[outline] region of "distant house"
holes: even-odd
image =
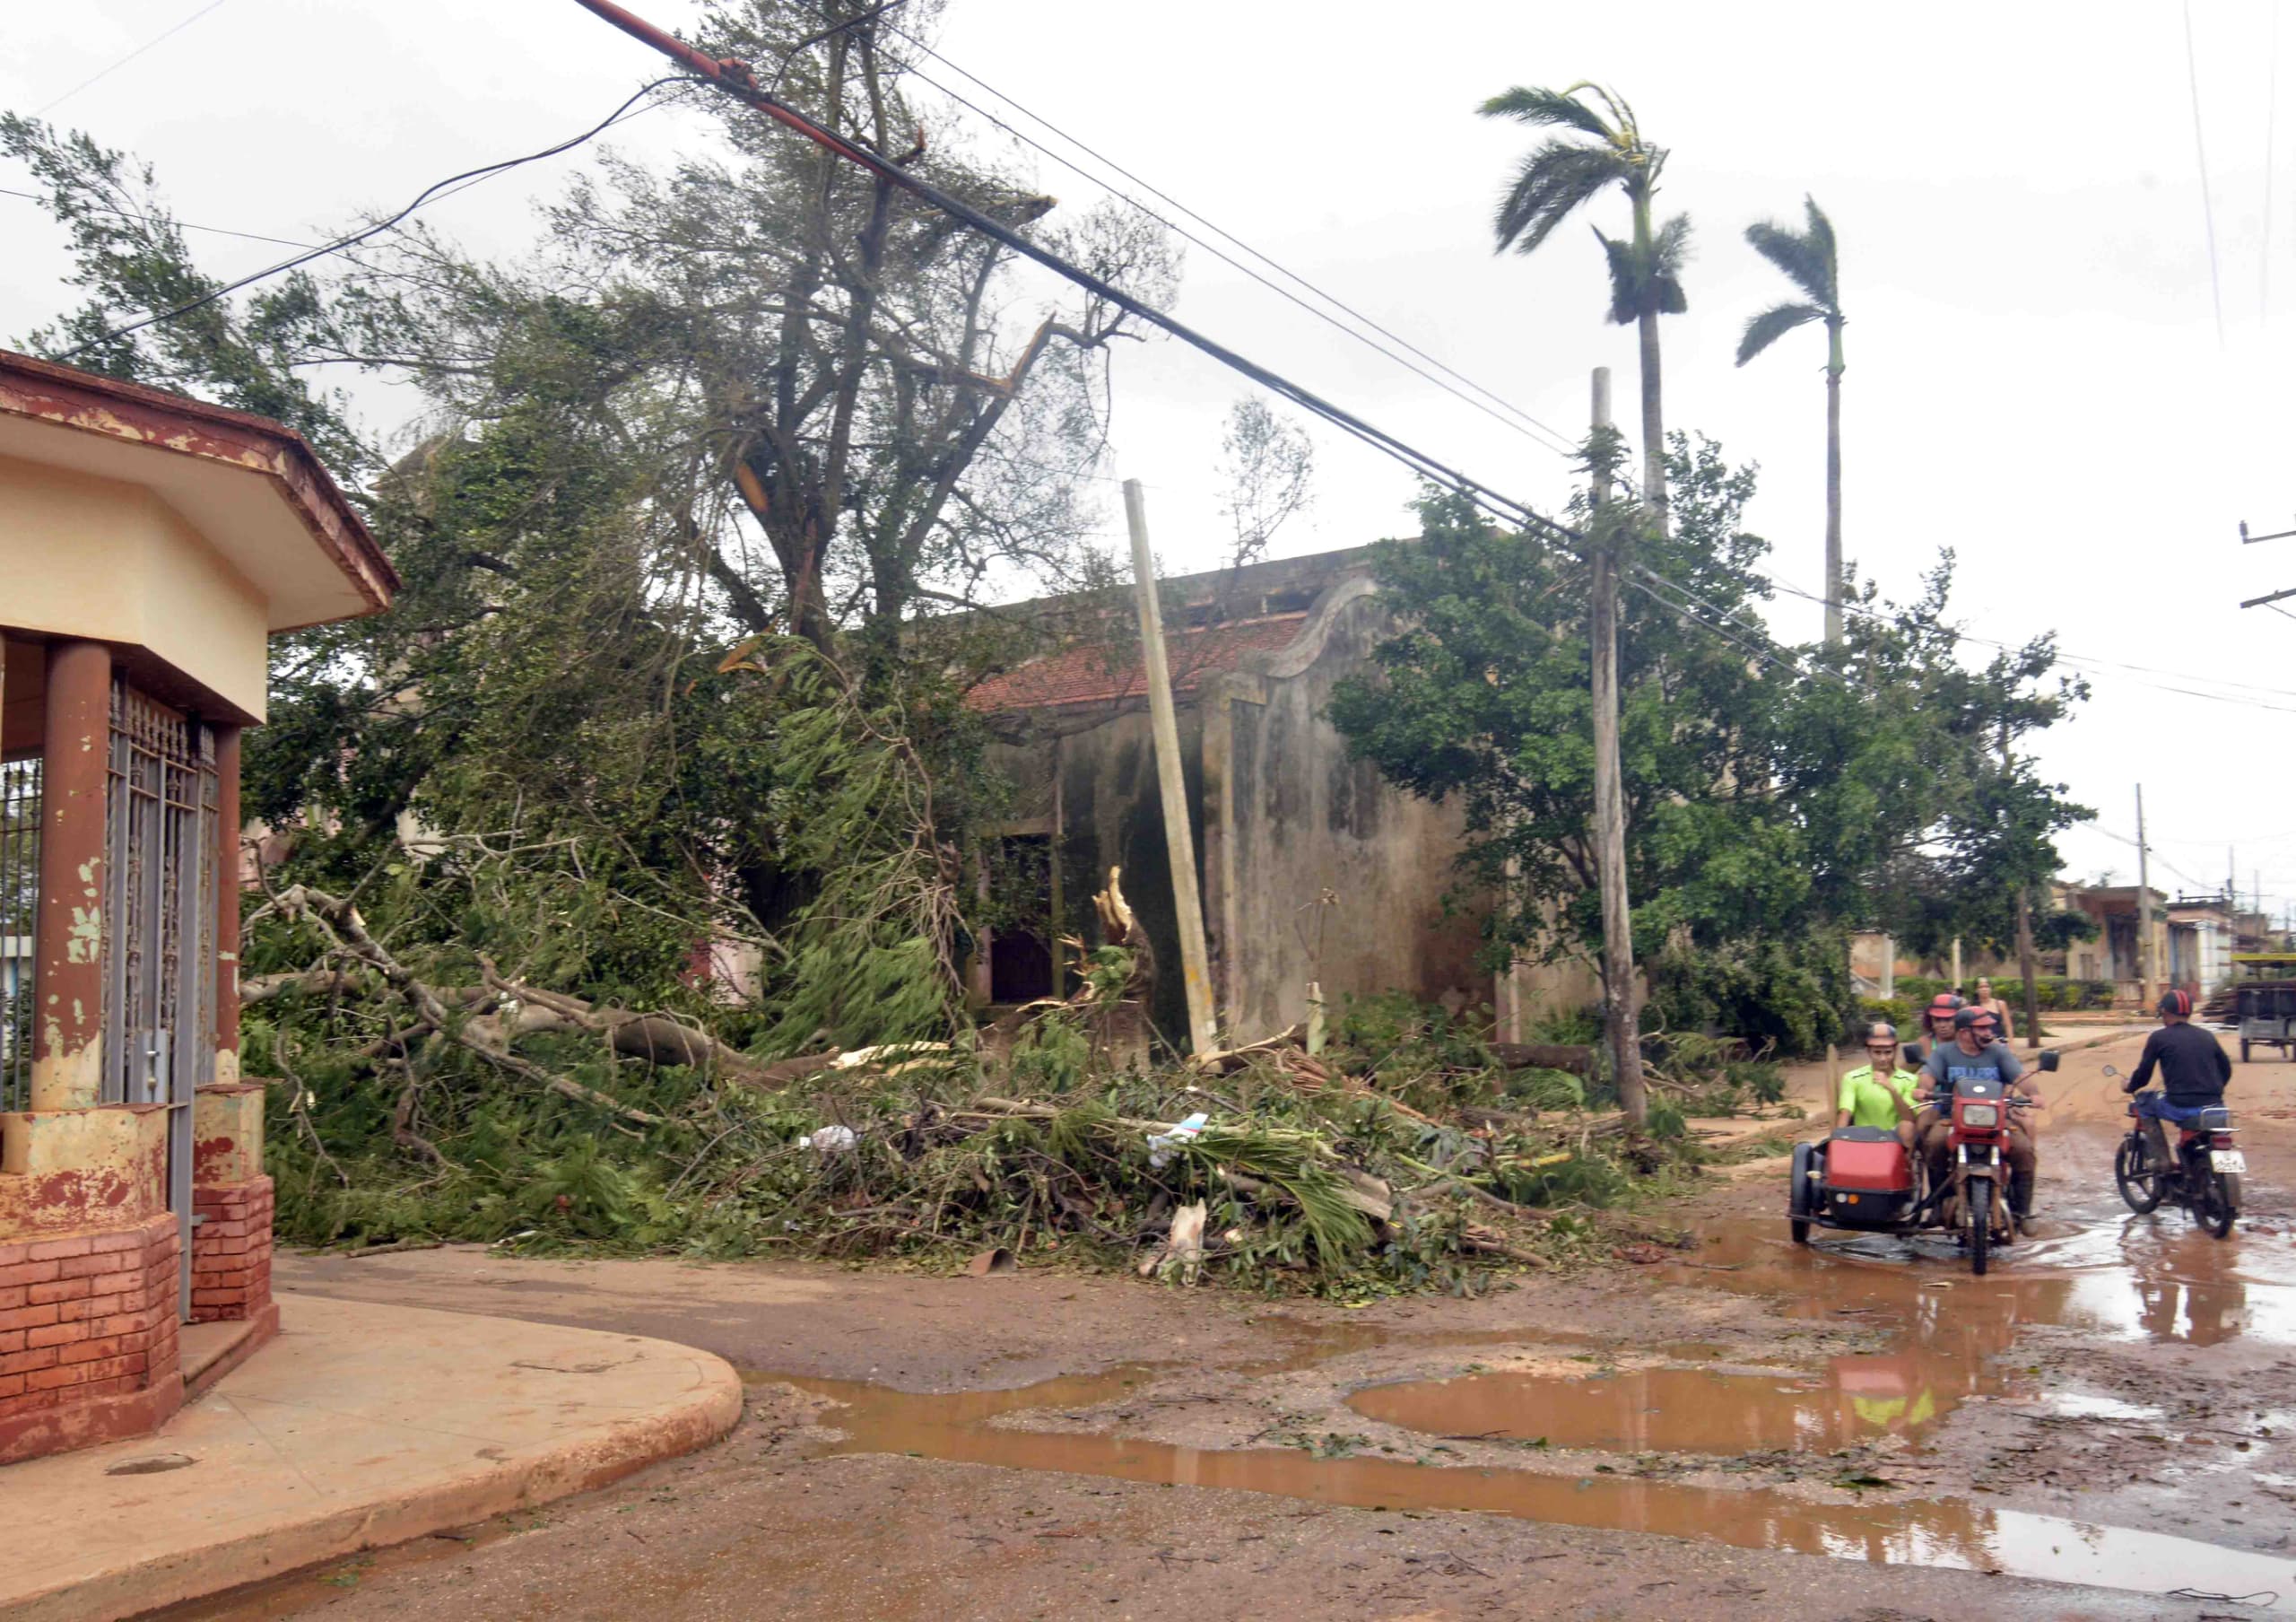
[[[1331,1006],[1347,995],[1396,990],[1457,1009],[1496,1002],[1504,1009],[1535,996],[1578,1004],[1596,996],[1592,975],[1575,971],[1496,977],[1478,964],[1481,912],[1445,908],[1464,834],[1462,812],[1392,789],[1370,763],[1354,761],[1324,712],[1336,682],[1362,668],[1394,622],[1376,594],[1368,551],[1357,548],[1164,581],[1166,630],[1219,1025],[1232,1040],[1253,1041],[1305,1018],[1313,981]],[[981,683],[968,702],[995,719],[1001,740],[992,762],[1019,787],[1013,816],[994,832],[983,877],[993,926],[974,954],[974,992],[980,1000],[1005,1004],[1058,991],[1057,940],[1096,937],[1091,897],[1115,867],[1161,965],[1151,1018],[1174,1037],[1187,1027],[1170,876],[1131,595],[1116,594],[1043,600],[1017,610],[1062,629],[1063,646]]]
[[[2220,897],[2179,897],[2168,907],[2168,983],[2186,989],[2198,1000],[2230,983],[2233,977],[2231,955],[2235,948],[2234,903]]]
[[[2091,940],[2073,942],[2066,951],[2066,972],[2070,979],[2115,981],[2117,1000],[2137,1001],[2140,992],[2140,961],[2137,948],[2140,925],[2139,893],[2136,886],[2097,886],[2059,882],[2052,887],[2054,910],[2081,911],[2097,926],[2098,935]],[[2165,919],[2169,898],[2158,890],[2144,889],[2143,913],[2150,917],[2152,933],[2151,967],[2155,985],[2165,982],[2170,971]]]

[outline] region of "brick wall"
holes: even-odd
[[[176,1217],[162,1214],[129,1229],[0,1244],[0,1463],[149,1430],[171,1414],[181,1399],[177,1321],[178,1236]]]
[[[192,1321],[201,1322],[261,1318],[270,1301],[274,1181],[265,1174],[242,1182],[196,1186],[194,1193],[196,1221],[193,1230]]]

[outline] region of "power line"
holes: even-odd
[[[2141,684],[2163,691],[2231,702],[2256,703],[2258,700],[2247,694],[2296,699],[2296,691],[2134,664],[2059,650],[2057,658],[2069,667],[2092,674],[2127,672],[2185,682],[2212,683],[2217,686],[2247,690],[2239,693],[2209,693],[2146,682]],[[1756,571],[1782,591],[1811,602],[1826,605],[1828,598],[1796,586],[1767,571]],[[2016,651],[2012,644],[1963,632],[1950,632],[1960,641],[2003,651]],[[1889,616],[1841,598],[1839,605],[1845,612],[1870,620],[1887,620]],[[2284,707],[2260,703],[2261,708],[2280,709]]]
[[[689,69],[694,75],[878,178],[1147,325],[1154,327],[1390,457],[1430,481],[1443,484],[1497,517],[1529,526],[1561,542],[1583,541],[1579,533],[1458,470],[1227,346],[923,179],[858,139],[840,135],[764,91],[746,63],[714,59],[608,0],[577,0],[593,13]]]
[[[2274,193],[2273,174],[2276,125],[2277,69],[2279,56],[2279,8],[2276,3],[2270,7],[2271,26],[2268,56],[2267,131],[2265,153],[2263,227],[2260,251],[2260,320],[2268,327],[2269,313],[2270,263]]]
[[[176,220],[169,222],[178,229],[199,231],[281,246],[301,249],[322,245]],[[133,211],[105,205],[87,204],[83,205],[94,211],[114,214],[150,226],[157,224],[151,217]],[[0,187],[0,194],[30,200],[46,206],[48,199],[40,194]]]
[[[2190,0],[2183,0],[2183,21],[2187,56],[2188,75],[2212,281],[2212,294],[2217,336],[2222,349],[2224,338],[2220,276],[2206,160],[2191,13]]]
[[[1577,448],[1569,437],[1518,407],[1257,249],[896,25],[887,22],[884,28],[1045,129],[1317,297],[1483,397],[1479,401],[1260,274],[1131,196],[1022,132],[910,64],[907,69],[918,79],[1081,177],[1087,179],[1271,291],[1512,430],[1567,458],[1576,457]]]
[[[219,8],[227,0],[211,0],[205,5],[37,109],[33,116],[40,118],[56,108]]]
[[[535,153],[466,170],[430,185],[404,207],[378,223],[297,255],[210,292],[182,305],[147,317],[95,337],[56,358],[68,362],[83,353],[152,326],[181,318],[244,288],[364,241],[396,225],[440,193],[463,182],[473,183],[518,166],[561,153],[590,139],[621,120],[635,103],[663,85],[685,82],[683,75],[670,75],[644,85],[603,121],[578,135]]]

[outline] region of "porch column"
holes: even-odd
[[[30,1103],[35,1112],[94,1107],[102,1094],[104,1011],[102,955],[111,657],[105,645],[86,641],[56,641],[47,653],[39,914],[35,958],[34,1041]]]
[[[240,876],[241,807],[241,728],[228,725],[213,728],[217,790],[215,841],[215,982],[213,1080],[219,1084],[239,1081]]]

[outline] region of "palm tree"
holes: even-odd
[[[1652,203],[1667,152],[1643,138],[1630,105],[1610,90],[1582,82],[1561,91],[1518,86],[1482,104],[1482,116],[1508,118],[1532,126],[1561,128],[1585,139],[1552,136],[1525,157],[1493,215],[1498,248],[1526,254],[1535,249],[1564,218],[1613,185],[1623,189],[1631,205],[1632,234],[1622,242],[1596,231],[1607,257],[1612,281],[1611,321],[1639,327],[1641,391],[1644,500],[1663,518],[1666,503],[1658,317],[1687,310],[1679,274],[1688,253],[1688,216],[1678,214],[1654,230]]]
[[[1813,199],[1805,196],[1806,229],[1798,232],[1776,222],[1760,222],[1747,228],[1746,240],[1801,290],[1805,299],[1780,303],[1749,319],[1737,353],[1737,364],[1743,366],[1789,330],[1813,321],[1823,321],[1828,331],[1825,577],[1825,639],[1830,645],[1842,641],[1843,559],[1842,555],[1839,391],[1844,365],[1837,243],[1829,218]]]

